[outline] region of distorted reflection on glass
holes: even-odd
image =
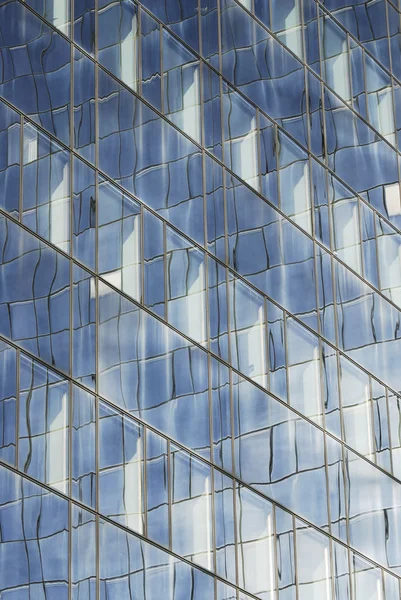
[[[70,493],[68,480],[69,474],[69,434],[70,426],[69,385],[68,381],[62,379],[40,364],[22,355],[20,359],[19,372],[20,401],[19,406],[19,446],[18,469],[66,494]]]

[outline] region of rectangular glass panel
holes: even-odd
[[[275,587],[274,531],[273,512],[270,502],[252,493],[242,486],[237,486],[236,494],[237,514],[238,560],[240,586],[248,590],[264,600],[269,600],[274,598],[273,591]]]
[[[108,182],[100,181],[98,193],[98,269],[103,278],[115,287],[123,291],[136,300],[140,301],[142,296],[141,283],[141,226],[140,205],[118,189]]]
[[[72,253],[75,258],[93,270],[95,270],[96,240],[95,232],[96,222],[95,176],[95,171],[77,158],[73,157],[73,221],[72,244]]]
[[[103,0],[98,12],[98,31],[97,35],[98,49],[98,61],[132,89],[136,91],[138,83],[138,68],[139,64],[138,55],[138,14],[139,10],[136,3],[126,0],[119,2],[111,0]]]
[[[214,519],[216,546],[216,573],[225,579],[233,583],[236,583],[236,558],[235,535],[234,506],[234,493],[233,480],[215,469],[214,474]]]
[[[72,293],[73,313],[72,350],[73,354],[72,359],[72,370],[74,378],[91,389],[95,389],[96,380],[96,280],[90,273],[80,268],[74,264],[73,269]]]
[[[147,532],[148,537],[153,540],[166,547],[169,547],[169,473],[167,440],[159,435],[146,428],[146,482]]]
[[[220,466],[230,473],[232,470],[232,444],[231,421],[230,390],[230,376],[229,369],[217,360],[213,358],[211,360],[211,393],[212,411],[213,433],[213,455],[212,460],[216,465]]]
[[[96,507],[96,401],[94,396],[73,384],[72,387],[72,428],[71,469],[72,485],[71,496],[82,503],[94,508]]]
[[[349,362],[345,357],[340,356],[340,383],[344,429],[344,440],[353,448],[370,459],[374,459],[372,411],[369,376]]]
[[[91,163],[95,163],[95,128],[96,124],[95,119],[95,66],[93,62],[77,49],[74,49],[74,98],[73,117],[74,121],[73,126],[73,141],[74,149]]]
[[[3,192],[0,199],[0,207],[2,208],[17,218],[19,214],[19,190],[20,168],[20,115],[11,109],[4,103],[0,101],[0,185]]]
[[[167,290],[167,300],[168,322],[175,327],[198,342],[204,344],[206,343],[206,327],[207,323],[206,300],[206,257],[204,253],[170,228],[166,227]]]
[[[320,351],[318,338],[310,333],[303,327],[293,319],[287,319],[288,372],[289,390],[289,401],[290,405],[319,424],[322,424],[321,388],[320,371]]]
[[[172,522],[172,550],[194,562],[212,570],[213,560],[212,537],[212,490],[211,467],[173,446],[171,450]]]
[[[71,576],[72,600],[96,600],[96,564],[97,558],[96,519],[95,515],[73,505],[72,510],[72,518],[71,529],[72,533],[71,548]]]
[[[69,390],[69,383],[54,374],[48,369],[22,355],[20,359],[20,377],[19,430],[19,452],[18,469],[66,494],[69,494],[69,429],[70,425]]]
[[[16,350],[4,342],[0,340],[0,460],[15,466],[16,456],[15,457],[16,439],[16,408],[17,386],[17,354]]]
[[[332,600],[332,591],[330,551],[330,542],[329,538],[297,521],[296,539],[297,553],[297,563],[299,600]]]
[[[69,126],[70,91],[70,63],[71,55],[69,42],[49,27],[20,2],[13,1],[1,4],[0,11],[1,35],[0,50],[9,56],[17,69],[18,77],[14,69],[2,69],[0,76],[0,95],[14,105],[63,142],[69,144],[70,135]],[[64,0],[57,0],[58,7],[62,6]],[[9,23],[14,23],[15,27],[10,27]]]
[[[29,123],[25,123],[24,128],[23,154],[24,158],[23,175],[23,207],[22,222],[31,229],[69,254],[70,228],[70,167],[71,161],[69,152],[64,150],[47,136],[42,133]]]
[[[144,501],[143,478],[143,431],[140,425],[116,412],[100,401],[99,410],[99,509],[101,513],[135,531],[143,533],[143,507]]]
[[[264,387],[268,386],[267,378],[266,335],[266,322],[264,302],[264,297],[251,289],[243,282],[230,274],[230,311],[231,321],[230,325],[231,355],[231,365]]]
[[[163,81],[164,103],[164,112],[168,118],[194,140],[201,144],[201,130],[200,85],[200,61],[189,51],[163,28]]]
[[[42,597],[69,600],[69,504],[66,500],[15,474],[0,465],[0,520],[2,533],[0,541],[0,578],[3,596],[13,598]]]

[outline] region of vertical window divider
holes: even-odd
[[[172,552],[172,482],[173,472],[171,452],[171,443],[169,439],[167,439],[167,472],[168,494],[168,547]]]

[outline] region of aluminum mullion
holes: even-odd
[[[19,152],[19,159],[20,163],[19,168],[19,187],[18,210],[18,219],[22,224],[23,218],[23,185],[24,163],[24,117],[23,113],[20,113],[20,118],[19,125],[20,129],[19,132],[19,141],[20,145]]]
[[[309,233],[303,229],[294,221],[282,212],[282,210],[273,205],[270,201],[263,197],[258,191],[253,188],[248,184],[241,179],[242,184],[249,188],[252,192],[256,194],[265,202],[270,206],[273,206],[276,211],[283,217],[290,222],[300,231],[309,238],[327,251],[327,249],[317,240],[312,237],[310,233]],[[394,304],[392,300],[385,296],[378,290],[369,282],[364,280],[359,274],[352,270],[350,266],[344,263],[337,258],[342,265],[343,263],[345,267],[362,281],[366,285],[371,288],[385,299],[385,301],[389,303],[394,306],[397,310],[401,310],[401,308]],[[125,194],[131,195],[129,192],[114,182],[113,184],[123,190]],[[170,123],[174,128],[187,138],[192,139],[190,138],[180,130],[175,127],[172,123]],[[238,178],[238,176],[225,166],[227,173],[233,174],[234,177]],[[212,155],[210,156],[219,164],[221,164],[219,160]],[[394,226],[394,225],[390,223],[390,227],[396,231],[398,231]],[[192,140],[191,141],[201,149],[201,146]],[[82,161],[84,162],[93,168],[94,167],[90,163],[86,163],[86,161]],[[136,94],[129,88],[127,88],[131,93]],[[206,152],[209,156],[209,152],[204,148],[205,154]],[[279,168],[278,170],[277,176],[279,182]],[[96,71],[96,81],[98,76],[97,69]],[[114,79],[116,79],[112,74],[108,73]],[[156,112],[159,112],[153,107],[151,108]],[[43,128],[38,128],[35,123],[35,127],[39,130]],[[52,137],[54,136],[49,136],[48,132],[45,132],[47,136]],[[108,181],[109,177],[103,175]],[[107,72],[102,66],[102,71]],[[98,155],[98,143],[96,146],[97,150]],[[337,177],[335,177],[340,181],[343,181]],[[307,150],[308,155],[311,154]],[[359,194],[355,193],[359,198]],[[181,234],[182,236],[182,232],[178,232]],[[298,147],[300,145],[297,143]],[[372,209],[371,205],[367,204],[371,207]],[[121,81],[121,85],[123,85]],[[381,214],[381,218],[383,218]],[[401,234],[401,230],[399,233]],[[158,216],[156,212],[157,217]]]
[[[147,427],[143,425],[142,430],[142,436],[143,442],[142,446],[143,450],[143,466],[141,476],[143,493],[141,495],[141,507],[142,519],[143,533],[144,537],[148,538],[148,496],[147,492],[148,488],[147,481],[147,440]]]
[[[137,15],[137,32],[138,30],[137,39],[137,55],[136,59],[137,69],[137,85],[138,95],[142,97],[143,92],[142,87],[142,76],[143,78],[142,71],[143,71],[142,64],[142,47],[143,43],[142,32],[142,8],[138,5],[136,5]]]
[[[235,479],[232,479],[232,488],[233,510],[234,532],[234,541],[235,563],[235,568],[236,586],[239,587],[239,544],[238,540],[239,534],[239,529],[237,509],[237,493],[238,495],[237,489],[238,485]]]
[[[100,600],[100,562],[99,558],[100,554],[100,543],[99,520],[100,511],[99,494],[100,487],[99,483],[100,475],[100,445],[99,440],[100,436],[99,432],[100,424],[99,399],[97,395],[94,398],[95,420],[95,469],[96,473],[95,478],[96,502],[95,501],[96,521],[96,596],[97,600]],[[98,378],[96,376],[96,383]]]
[[[186,448],[179,443],[170,441],[166,435],[155,430],[154,427],[143,424],[145,427],[159,435],[169,444],[173,443],[178,449],[183,450],[190,456],[203,463],[208,464],[208,461],[201,456],[199,456],[193,451]],[[219,467],[213,467],[220,473],[235,482],[240,486],[249,490],[254,494],[264,499],[268,498],[264,494],[254,489],[248,484],[237,477],[229,474]],[[319,531],[326,536],[333,537],[322,530],[317,526],[307,521],[301,516],[297,515],[288,509],[276,502],[268,499],[272,503],[283,510],[287,513],[293,516],[314,530]],[[58,495],[64,497],[65,494],[50,486],[41,482],[37,482],[32,476],[26,475],[29,479],[40,484],[40,485],[53,491]],[[115,411],[122,416],[126,414],[125,410],[115,406],[109,401],[105,400],[104,404],[108,405]],[[74,503],[80,506],[86,510],[93,513],[96,512],[100,514],[98,509],[95,510],[82,504],[79,500],[74,500]],[[386,568],[371,559],[367,559],[370,563],[378,566],[394,576],[394,574]],[[140,423],[139,419],[133,417],[128,413],[127,415],[129,419]],[[345,547],[346,544],[340,540],[336,540]],[[355,550],[356,554],[363,556],[359,551]],[[104,518],[114,523],[115,522],[106,517]],[[9,468],[15,470],[14,466]],[[138,535],[143,537],[141,533]],[[99,498],[99,493],[96,497]]]
[[[16,469],[19,469],[19,435],[20,407],[21,400],[20,395],[20,353],[19,349],[15,349],[16,357],[16,406],[15,429],[15,465]]]
[[[165,86],[167,86],[168,81],[165,81],[164,70],[164,62],[163,58],[164,44],[163,36],[164,24],[159,23],[159,34],[160,56],[159,54],[160,62],[160,93],[161,107],[160,111],[162,115],[165,115],[165,109],[166,111],[165,102]]]
[[[390,462],[391,474],[394,474],[394,468],[393,451],[393,447],[391,431],[390,422],[389,398],[389,396],[388,389],[385,388],[386,399],[387,421],[388,430],[390,455]],[[400,581],[400,586],[401,584],[401,579]]]
[[[258,191],[261,195],[263,188],[262,181],[262,173],[261,150],[261,139],[260,116],[260,112],[258,108],[256,111],[256,131],[257,165],[258,165],[257,170]]]
[[[375,215],[373,221],[374,234],[375,238],[374,240],[375,242],[375,255],[377,275],[378,287],[380,289],[382,289],[381,280],[381,268],[380,264],[379,245],[378,225],[377,223],[378,217],[379,216]]]
[[[277,542],[278,538],[277,534],[276,515],[276,508],[275,504],[272,504],[272,525],[273,523],[272,532],[272,538],[273,552],[272,557],[274,568],[273,581],[270,582],[272,587],[271,592],[272,596],[272,600],[279,600],[279,588],[278,561]]]
[[[169,550],[172,550],[172,489],[172,477],[173,475],[172,470],[171,445],[171,441],[167,438],[167,480],[168,510],[168,546]]]
[[[299,589],[299,574],[298,563],[297,540],[297,536],[296,517],[292,514],[292,541],[294,556],[294,568],[295,584],[296,600],[299,600],[300,596]]]
[[[72,382],[68,381],[68,392],[69,396],[68,401],[68,422],[69,426],[68,431],[68,495],[71,499],[73,497],[72,488],[72,472],[73,454],[72,450],[73,446],[73,405],[72,386]],[[69,549],[68,553],[69,559],[68,561],[69,565],[69,573],[68,577],[69,581],[69,600],[72,600],[73,596],[72,585],[72,571],[73,549],[72,537],[73,535],[73,506],[71,500],[68,501],[69,513],[69,530],[68,541]]]
[[[212,557],[212,570],[214,574],[217,574],[217,559],[216,536],[215,501],[215,487],[214,470],[212,466],[210,468],[210,479],[211,483],[210,488],[210,501],[211,513],[210,517],[211,523],[211,547]]]
[[[246,376],[224,360],[217,356],[214,357],[242,378],[248,381],[253,385],[260,389],[265,393],[267,393],[278,402],[287,406],[287,403],[282,400],[253,380]],[[122,297],[126,299],[131,303],[136,305],[157,320],[166,325],[163,319],[146,307],[141,305],[126,294],[112,285],[106,282],[109,287],[115,291]],[[190,339],[184,334],[180,332],[173,326],[167,324],[168,327],[182,337],[188,340],[193,345],[205,351],[208,351],[200,344]],[[322,428],[313,421],[312,421],[306,416],[302,414],[296,409],[292,408],[293,411],[299,416],[308,422],[322,430]],[[51,367],[55,372],[59,372],[63,378],[69,378],[69,375],[52,367]],[[349,358],[346,354],[343,355],[360,369],[360,366]],[[294,318],[292,315],[284,311],[285,318]],[[19,346],[7,339],[7,343],[19,348]],[[96,275],[93,275],[97,283],[99,280],[104,281]],[[378,466],[379,470],[389,475],[387,471]],[[33,360],[43,362],[35,356],[32,356]],[[353,449],[349,448],[355,453],[365,459],[365,458]],[[388,387],[380,380],[374,377],[378,382]],[[361,368],[361,370],[369,375],[372,375],[367,371]],[[86,386],[80,385],[84,390],[88,392]],[[13,221],[15,220],[8,215],[6,217]],[[28,355],[30,355],[29,351],[22,350]],[[328,341],[329,346],[333,347],[333,345]],[[47,363],[44,362],[45,366],[48,367]],[[93,394],[93,389],[89,391]],[[88,268],[87,270],[92,274],[92,273]],[[24,229],[26,228],[21,225]],[[2,212],[0,208],[0,213]],[[288,371],[287,376],[288,378]]]
[[[263,299],[263,305],[264,321],[263,326],[264,344],[265,360],[264,367],[264,371],[266,378],[266,389],[271,389],[270,363],[269,334],[269,317],[268,302],[265,296]]]
[[[157,22],[163,27],[176,39],[193,54],[205,63],[207,64],[210,69],[221,75],[223,79],[226,80],[221,74],[221,70],[219,71],[211,65],[204,59],[194,50],[176,34],[167,27],[145,7],[136,0],[135,1],[138,5]],[[227,84],[235,90],[237,94],[244,98],[248,104],[252,106],[256,109],[259,109],[266,117],[270,121],[275,123],[276,122],[263,111],[251,100],[241,91],[237,87],[227,80]],[[338,95],[332,90],[327,85],[323,79],[316,73],[306,64],[302,63],[302,61],[278,39],[277,41],[304,66],[310,72],[318,79],[336,96]],[[347,105],[350,110],[356,114],[361,120],[367,124],[369,128],[373,130],[378,137],[384,141],[388,145],[396,152],[398,151],[389,143],[387,139],[374,129],[362,116],[355,112],[352,108]],[[106,68],[103,65],[101,68],[110,76],[117,81],[123,87],[135,95],[139,95],[120,80]],[[283,130],[288,137],[305,151],[306,150],[308,152],[306,148],[288,132],[276,123],[280,130]],[[66,39],[71,44],[71,40],[61,32],[57,28],[50,24],[48,25],[60,35]],[[162,114],[147,101],[143,98],[141,98],[141,101],[150,107],[154,112]],[[169,123],[183,135],[197,145],[197,142],[195,142],[186,134],[177,128],[173,123],[169,121]],[[83,49],[79,48],[81,52],[87,56],[92,62],[95,59]],[[29,10],[35,14],[39,18],[43,20],[41,16],[33,9],[28,5]],[[346,187],[350,187],[344,181],[336,176]],[[264,29],[267,29],[265,25],[261,22],[260,22]],[[316,157],[313,157],[319,162],[320,164],[320,160]],[[339,96],[337,97],[342,101],[340,102],[344,102]],[[215,160],[220,161],[212,155]],[[47,135],[50,134],[44,130]],[[245,8],[243,9],[250,14]],[[354,190],[353,193],[358,194]],[[258,23],[260,21],[257,19]],[[274,33],[272,34],[274,38]],[[371,57],[374,59],[374,56]],[[365,52],[366,50],[363,48]]]

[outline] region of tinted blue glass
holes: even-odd
[[[143,104],[132,94],[119,85],[100,69],[99,74],[99,165],[101,169],[135,195],[193,238],[203,244],[204,239],[203,222],[203,187],[201,161],[201,154],[195,145],[190,142]],[[160,144],[149,144],[148,139],[160,139],[164,141]]]
[[[118,2],[109,1],[103,1],[98,13],[98,60],[111,72],[133,89],[137,88],[138,72],[138,9],[135,3],[128,0]]]
[[[1,280],[0,321],[0,332],[49,363],[67,372],[69,371],[69,334],[70,324],[69,311],[70,293],[68,260],[4,217],[0,218],[0,241],[1,253],[0,276]]]
[[[232,480],[216,471],[214,473],[214,503],[216,538],[216,573],[230,581],[235,582],[235,532],[234,509],[234,493]]]
[[[142,533],[143,527],[143,433],[142,427],[101,403],[99,409],[99,509],[101,513],[115,521],[122,524],[135,531]]]
[[[296,600],[399,600],[401,566],[400,526],[401,390],[399,344],[401,289],[399,148],[401,115],[398,77],[401,4],[395,0],[147,0],[82,0],[0,0],[0,337],[0,596],[10,600],[108,600],[158,598],[161,591],[170,600]]]
[[[95,51],[95,0],[74,0],[74,20],[73,29],[74,41],[89,53],[94,55]]]
[[[229,369],[213,358],[211,362],[212,409],[213,437],[213,462],[217,465],[223,467],[227,472],[232,472],[232,429],[231,425],[230,386],[230,376]]]
[[[68,599],[68,533],[69,527],[68,502],[0,466],[0,516],[2,535],[0,545],[0,576],[2,593],[14,598],[27,598],[39,589],[50,598]]]
[[[148,211],[144,211],[143,217],[144,227],[144,304],[156,313],[163,317],[165,316],[165,297],[164,274],[165,268],[164,245],[165,236],[163,222]]]
[[[295,568],[295,555],[293,525],[293,520],[291,515],[276,507],[275,513],[276,529],[276,546],[277,556],[278,578],[278,594],[280,599],[294,600],[296,596],[296,584],[295,579],[296,575]]]
[[[228,301],[227,278],[227,272],[225,268],[209,257],[208,264],[209,309],[210,329],[210,349],[216,354],[225,360],[229,362],[228,314]]]
[[[218,67],[219,37],[218,31],[219,23],[219,6],[217,0],[201,0],[200,25],[201,29],[202,47],[202,54],[214,67]]]
[[[141,35],[142,61],[142,78],[141,85],[143,97],[159,110],[162,110],[161,85],[161,49],[159,25],[146,11],[141,11]]]
[[[72,326],[73,330],[72,335],[72,350],[73,354],[72,369],[73,378],[94,390],[96,381],[96,334],[95,330],[96,310],[96,281],[88,272],[74,265],[72,276],[72,287],[73,319]]]
[[[221,260],[226,261],[225,226],[224,187],[223,189],[224,173],[223,168],[210,158],[211,157],[205,156],[206,192],[207,230],[207,238],[208,248],[215,256]]]
[[[14,466],[15,462],[16,432],[16,408],[17,386],[17,355],[16,350],[4,342],[0,342],[0,425],[0,459]]]
[[[322,526],[327,525],[327,505],[324,460],[323,453],[323,434],[313,426],[301,419],[297,419],[288,409],[260,390],[253,388],[249,382],[240,379],[234,383],[234,412],[236,473],[245,481],[251,483],[270,498],[276,500],[289,508],[295,509],[305,517]],[[305,485],[309,490],[314,489],[313,503],[308,493],[308,501],[304,495]]]
[[[69,384],[48,369],[24,356],[21,356],[19,372],[19,453],[18,466],[21,471],[30,475],[41,482],[46,483],[65,493],[69,493],[68,475],[69,471]]]
[[[185,445],[206,453],[210,453],[209,415],[208,402],[207,355],[197,348],[193,347],[184,339],[103,284],[99,284],[99,390],[101,394],[135,414],[139,415],[148,422]]]
[[[179,36],[196,50],[198,50],[198,4],[197,0],[167,0],[167,2],[159,0],[151,0],[145,4],[156,16],[166,24]]]
[[[69,142],[70,64],[70,48],[68,42],[54,32],[28,10],[18,1],[4,3],[0,8],[1,34],[1,52],[3,65],[0,81],[0,94],[65,143]]]
[[[76,49],[74,51],[74,103],[73,112],[74,116],[73,133],[73,141],[74,147],[84,158],[93,163],[95,162],[95,65],[82,53]]]
[[[141,226],[140,205],[107,182],[100,181],[98,189],[98,271],[109,282],[135,299],[140,300],[142,296],[141,283]]]
[[[27,0],[27,4],[29,5],[37,12],[53,25],[68,35],[69,31],[69,4],[68,0]]]
[[[96,404],[94,396],[75,385],[72,385],[72,412],[71,419],[72,435],[71,442],[72,446],[71,481],[72,486],[71,493],[73,498],[93,508],[96,506]]]
[[[72,252],[74,257],[91,269],[95,269],[95,255],[96,251],[95,244],[96,211],[95,176],[95,171],[74,156],[73,161],[73,213],[72,222],[73,226],[72,239]]]
[[[260,26],[255,23],[233,0],[225,0],[222,4],[222,36],[223,74],[236,85],[253,101],[270,115],[276,119],[302,143],[306,145],[306,122],[304,118],[305,105],[301,100],[304,96],[305,83],[303,66]]]
[[[165,547],[169,547],[169,524],[168,519],[169,509],[168,505],[169,501],[168,456],[168,447],[167,440],[156,434],[150,430],[146,430],[146,499],[147,513],[146,515],[148,536]]]
[[[30,124],[26,123],[24,127],[23,146],[23,178],[22,221],[31,229],[66,252],[69,252],[70,228],[70,175],[71,161],[69,152],[64,150],[57,144]]]
[[[78,600],[84,596],[88,600],[95,600],[96,596],[96,563],[97,559],[96,544],[96,519],[94,515],[73,505],[72,510],[71,535],[71,577],[72,599]]]
[[[20,167],[20,116],[1,101],[0,108],[0,184],[3,191],[0,206],[10,213],[18,218],[19,206],[19,189]]]

